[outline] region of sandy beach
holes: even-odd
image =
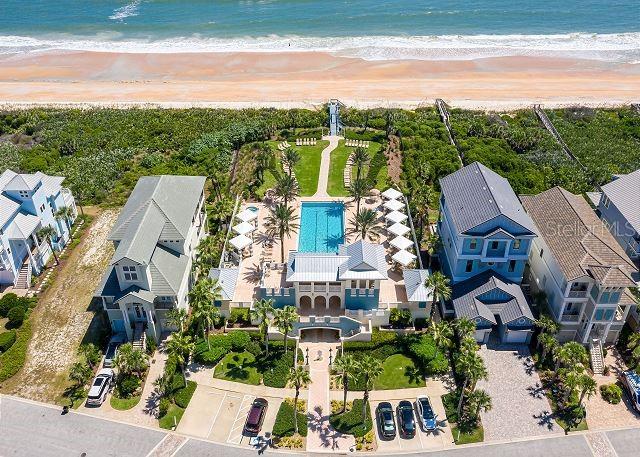
[[[322,52],[258,53],[151,53],[60,52],[0,55],[0,104],[16,106],[57,104],[125,106],[147,104],[171,107],[196,106],[242,107],[249,106],[310,107],[335,97],[353,106],[387,106],[414,107],[422,103],[432,103],[435,98],[442,98],[452,105],[466,108],[509,109],[541,103],[547,106],[561,106],[579,103],[592,106],[615,105],[637,102],[640,97],[640,64],[616,64],[594,60],[530,57],[508,57],[453,61],[435,60],[403,60],[367,61],[357,58],[338,57]]]

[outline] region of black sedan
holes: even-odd
[[[391,439],[395,438],[396,434],[396,425],[395,423],[392,405],[388,402],[382,402],[377,406],[376,414],[380,437],[383,439]]]
[[[413,438],[416,433],[416,426],[413,408],[411,402],[404,400],[398,404],[397,410],[398,424],[400,431],[401,436],[405,438]]]

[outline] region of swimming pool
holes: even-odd
[[[339,245],[344,243],[344,204],[331,202],[302,202],[298,248],[298,252],[337,252]]]

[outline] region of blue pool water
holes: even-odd
[[[337,252],[339,245],[344,243],[344,205],[340,203],[309,202],[302,205],[299,234],[298,252]]]

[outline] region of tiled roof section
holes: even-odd
[[[20,207],[19,203],[3,195],[0,195],[0,228],[4,227],[13,217]]]
[[[640,169],[622,176],[601,187],[603,192],[620,212],[637,233],[640,233]]]
[[[431,301],[433,297],[430,290],[424,285],[429,276],[429,270],[411,269],[403,269],[403,277],[405,285],[407,300],[411,302],[424,302]]]
[[[602,279],[607,281],[607,285],[622,287],[634,285],[630,275],[637,270],[634,265],[582,196],[572,194],[561,187],[556,187],[534,196],[521,196],[523,205],[535,223],[539,235],[543,237],[567,280],[572,280],[589,274],[597,280]],[[622,282],[615,283],[618,279]]]
[[[329,282],[338,280],[338,272],[340,265],[347,261],[347,257],[329,253],[291,252],[289,258],[287,272],[287,281],[292,282]]]
[[[221,292],[222,300],[232,300],[234,295],[239,273],[239,268],[212,268],[209,274],[209,278],[217,280]]]
[[[504,215],[528,231],[534,234],[534,224],[524,210],[508,181],[499,175],[478,162],[475,162],[439,180],[441,188],[450,212],[453,224],[459,234],[465,233],[481,224],[493,219],[500,215]]]
[[[352,244],[339,246],[339,255],[348,257],[347,261],[340,265],[338,275],[340,280],[368,279],[373,280],[380,280],[388,278],[385,256],[385,248],[381,245],[368,243],[361,240]]]
[[[467,317],[471,319],[481,317],[496,325],[495,315],[499,315],[502,323],[512,322],[523,317],[531,321],[535,320],[519,285],[504,278],[493,272],[487,271],[453,286],[452,299],[456,317]],[[510,298],[505,301],[497,303],[483,303],[478,297],[495,289],[499,289],[507,294]]]
[[[628,290],[630,289],[625,289],[623,293],[619,302],[619,305],[637,305],[638,303],[638,299]]]
[[[26,240],[36,229],[41,222],[39,217],[29,214],[20,211],[14,218],[7,231],[7,236],[9,239],[20,240]]]

